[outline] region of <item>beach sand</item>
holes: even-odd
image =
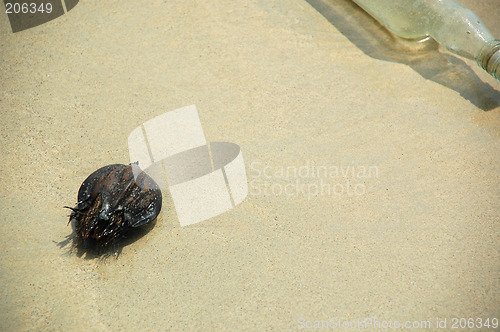
[[[0,331],[46,330],[108,331],[119,330],[294,330],[319,321],[338,322],[370,319],[389,322],[430,322],[430,330],[437,329],[437,318],[451,327],[453,318],[500,318],[499,265],[499,192],[500,84],[472,62],[441,50],[406,55],[376,46],[367,31],[347,29],[358,26],[354,17],[337,14],[354,10],[346,1],[150,1],[82,1],[65,15],[38,27],[12,34],[7,16],[0,14],[0,110],[2,117],[0,144]],[[121,256],[96,259],[78,257],[65,242],[71,233],[66,205],[74,206],[79,185],[92,171],[111,163],[129,163],[127,137],[134,128],[162,113],[196,103],[207,141],[233,142],[241,146],[249,184],[249,197],[226,213],[191,226],[180,227],[170,195],[164,191],[163,211],[152,231],[123,248]],[[499,10],[496,0],[484,1],[462,1],[476,11],[496,37],[500,37]],[[444,71],[434,72],[436,64],[444,64]],[[377,25],[361,12],[367,25]]]

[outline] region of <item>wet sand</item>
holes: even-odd
[[[430,78],[399,60],[387,61],[370,55],[330,21],[327,6],[320,13],[306,1],[215,1],[150,2],[82,1],[64,16],[32,29],[12,34],[6,15],[0,17],[0,110],[2,115],[0,193],[0,331],[41,330],[293,330],[305,322],[374,319],[381,321],[429,321],[436,330],[436,319],[469,318],[500,318],[499,269],[499,138],[500,84],[470,61],[461,59],[450,71]],[[208,141],[234,142],[241,147],[246,166],[250,193],[244,202],[228,212],[195,225],[180,228],[170,196],[165,192],[164,211],[150,233],[124,248],[119,258],[92,259],[78,258],[64,242],[71,233],[66,206],[75,204],[79,186],[92,171],[111,163],[129,163],[127,137],[133,129],[159,114],[195,103]],[[462,1],[474,9],[497,37],[499,9],[495,1]],[[345,2],[331,0],[332,8],[343,9]],[[475,82],[470,89],[459,82]],[[459,58],[442,56],[444,62]]]

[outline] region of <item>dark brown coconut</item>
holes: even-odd
[[[160,189],[153,179],[139,169],[136,164],[127,165],[113,164],[98,169],[87,178],[80,187],[78,194],[78,204],[73,208],[66,207],[73,211],[70,217],[75,234],[75,241],[77,246],[81,246],[86,249],[101,249],[117,241],[130,231],[145,225],[155,220],[161,209],[162,203],[162,195]],[[134,170],[137,177],[134,177]]]

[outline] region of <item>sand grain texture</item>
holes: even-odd
[[[434,330],[436,318],[469,317],[500,318],[499,269],[499,84],[469,61],[461,62],[479,84],[467,94],[425,78],[405,64],[377,59],[366,54],[306,1],[211,1],[81,1],[70,13],[38,27],[12,34],[5,14],[0,16],[0,111],[2,115],[0,153],[0,331],[39,330],[295,330],[301,317],[310,321],[331,319],[430,320]],[[79,186],[90,173],[107,164],[128,162],[127,136],[135,127],[162,113],[196,103],[208,141],[232,141],[241,147],[252,192],[242,204],[222,215],[193,226],[180,228],[169,195],[164,197],[165,212],[149,235],[124,248],[119,259],[84,260],[55,245],[71,233],[64,205],[74,205]],[[364,178],[348,175],[323,180],[344,186],[346,178],[365,189],[363,195],[318,195],[257,193],[266,180],[277,189],[296,182],[318,183],[319,178],[257,177],[257,172],[312,165],[346,167],[375,166],[378,175]],[[498,7],[495,1],[469,1],[498,37]],[[483,96],[488,107],[480,108]]]

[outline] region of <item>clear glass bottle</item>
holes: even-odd
[[[422,40],[430,36],[449,51],[464,57],[475,60],[485,70],[500,81],[500,40],[496,40],[482,23],[474,12],[453,0],[354,0],[356,3],[396,35],[408,39]]]

